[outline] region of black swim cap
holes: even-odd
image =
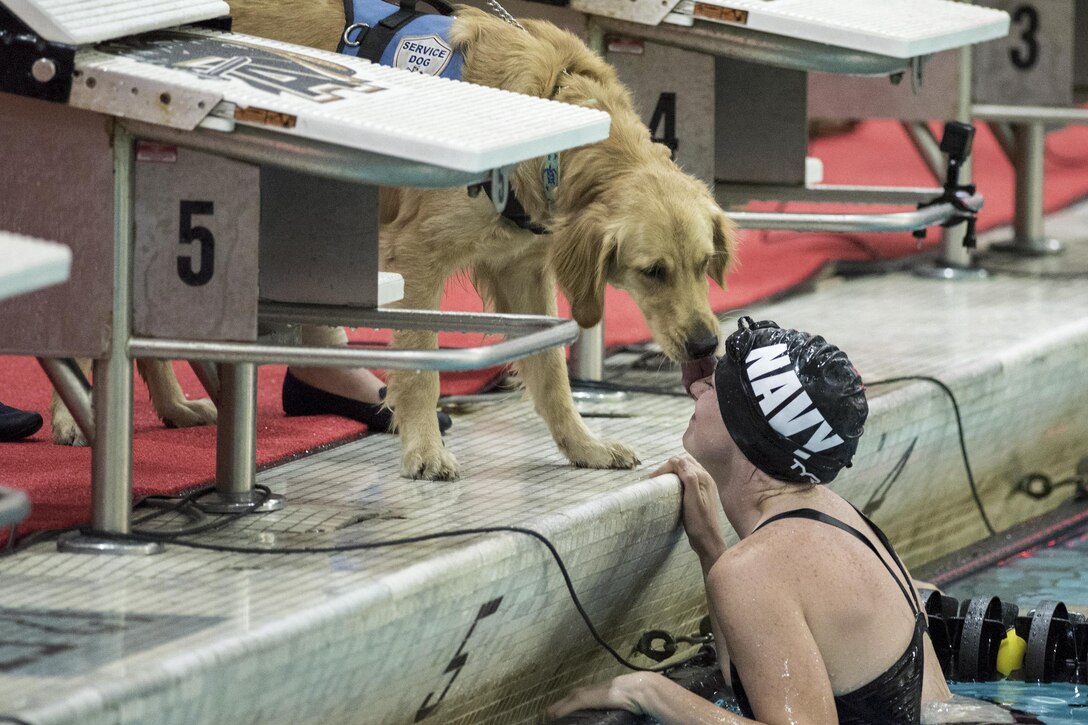
[[[749,316],[738,320],[738,329],[725,341],[725,352],[715,369],[715,385],[722,417],[733,440],[752,464],[771,477],[792,483],[829,483],[843,467],[850,467],[868,412],[863,382],[844,352],[819,337],[795,330],[782,329],[772,321],[753,322]]]

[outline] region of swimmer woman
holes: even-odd
[[[745,717],[723,710],[656,673],[628,673],[603,684],[576,690],[547,711],[551,719],[582,709],[621,709],[650,715],[665,723],[919,723],[924,705],[947,702],[951,696],[931,642],[912,579],[882,532],[844,499],[824,486],[851,462],[868,412],[862,380],[844,353],[820,337],[744,317],[725,345],[725,353],[712,373],[688,388],[697,405],[682,442],[689,455],[672,458],[654,474],[675,473],[681,481],[683,522],[690,544],[700,559],[721,669],[732,686]],[[718,522],[720,506],[741,541],[727,550]]]

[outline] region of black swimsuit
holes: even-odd
[[[839,720],[842,725],[860,725],[872,723],[891,724],[915,724],[920,722],[924,651],[923,644],[926,627],[926,615],[868,538],[851,526],[822,512],[807,508],[785,512],[771,517],[756,529],[778,520],[788,518],[805,518],[829,524],[849,533],[864,543],[882,563],[896,582],[915,616],[914,634],[906,650],[891,667],[868,683],[852,691],[834,697]],[[747,717],[753,717],[753,712],[736,669],[731,663],[731,677],[733,690],[743,714]],[[906,583],[911,581],[886,536],[875,524],[862,516],[895,562]]]

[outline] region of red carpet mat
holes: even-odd
[[[0,485],[28,490],[33,506],[32,517],[19,528],[18,534],[87,522],[90,508],[90,450],[53,446],[49,436],[50,387],[33,358],[0,356],[0,402],[40,412],[47,418],[44,429],[24,442],[0,444]],[[851,235],[749,232],[742,234],[738,268],[728,279],[727,291],[712,285],[710,302],[717,311],[736,310],[805,282],[830,261],[898,258],[918,252],[911,234]],[[153,416],[142,381],[135,384],[135,439],[134,464],[135,496],[182,491],[213,480],[215,441],[213,428],[167,430]],[[852,133],[813,141],[809,153],[824,161],[826,183],[916,186],[936,186],[897,122],[873,121],[862,124]],[[258,465],[263,466],[366,433],[364,425],[326,416],[302,418],[284,418],[278,402],[284,367],[267,365],[259,370]],[[1070,127],[1047,136],[1046,209],[1052,212],[1088,195],[1088,127]],[[987,129],[980,129],[974,143],[975,179],[987,201],[978,225],[982,230],[1010,222],[1013,211],[1013,177],[1011,168]],[[609,347],[646,341],[649,334],[636,308],[624,294],[609,289],[605,330]],[[443,394],[475,392],[494,382],[501,370],[443,375]],[[447,289],[445,309],[480,310],[480,302],[465,284],[454,280]],[[200,395],[200,387],[186,365],[175,365],[188,395]],[[446,347],[481,344],[479,336],[443,335],[440,342]],[[881,208],[869,206],[837,206],[834,211],[873,211]],[[803,205],[762,205],[761,209],[802,210]],[[925,249],[935,245],[940,235],[933,231]]]

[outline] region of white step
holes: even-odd
[[[584,12],[649,25],[663,23],[689,27],[698,21],[745,27],[754,30],[854,50],[864,51],[897,58],[910,58],[1003,37],[1009,33],[1010,17],[1003,11],[951,0],[679,0],[572,0],[572,7]]]
[[[66,281],[70,274],[72,252],[67,246],[53,242],[7,232],[0,232],[0,300],[46,287]]]
[[[378,305],[382,306],[399,301],[403,298],[404,283],[402,275],[395,273],[378,271]]]
[[[229,15],[229,6],[221,0],[5,0],[4,5],[39,35],[47,40],[73,45],[82,45],[158,29]]]
[[[910,58],[1003,37],[1009,32],[1010,16],[1003,11],[950,0],[686,0],[673,8],[673,15],[690,15],[696,20],[743,26],[754,30],[899,58]]]
[[[509,92],[380,66],[359,59],[239,34],[187,28],[146,34],[79,50],[76,59],[77,80],[69,104],[84,109],[189,130],[201,123],[218,103],[216,120],[262,128],[267,130],[466,172],[485,171],[607,138],[610,120],[605,112]],[[166,93],[170,103],[160,103]]]

